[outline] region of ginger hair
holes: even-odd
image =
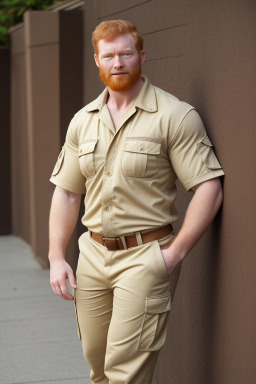
[[[118,36],[129,33],[132,34],[135,39],[136,43],[136,47],[139,53],[143,50],[143,39],[141,35],[135,26],[130,22],[122,20],[110,20],[108,21],[104,21],[99,24],[95,29],[92,34],[92,42],[95,54],[99,53],[98,52],[98,41],[102,39],[108,41],[110,41],[114,39]]]

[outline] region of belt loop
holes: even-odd
[[[129,249],[127,248],[127,244],[126,241],[125,236],[120,236],[121,241],[125,250]]]
[[[142,239],[141,232],[135,232],[137,242],[138,246],[143,245],[143,240]]]

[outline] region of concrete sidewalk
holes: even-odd
[[[13,236],[0,236],[0,303],[1,307],[0,314],[0,384],[26,384],[37,383],[60,384],[87,384],[91,383],[89,376],[90,371],[84,360],[80,341],[77,336],[73,302],[65,301],[54,295],[49,284],[49,270],[43,270],[35,260],[29,246],[21,240]]]

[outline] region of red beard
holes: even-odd
[[[128,72],[125,71],[124,70],[125,74],[118,76],[118,77],[109,73],[104,72],[100,66],[99,68],[99,74],[101,78],[101,79],[105,84],[108,87],[112,90],[117,92],[121,92],[128,91],[137,83],[141,76],[141,66],[140,65],[132,72]],[[122,71],[119,72],[122,73]]]

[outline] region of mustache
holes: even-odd
[[[111,75],[120,74],[126,74],[128,73],[124,71],[120,71],[118,72],[111,72]]]

